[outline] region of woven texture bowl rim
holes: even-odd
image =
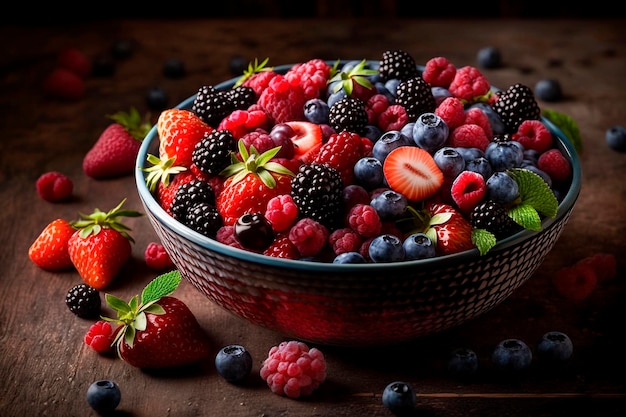
[[[306,271],[310,273],[357,274],[365,268],[370,272],[377,269],[389,275],[390,279],[401,279],[402,275],[394,276],[394,269],[399,271],[409,268],[429,268],[452,260],[457,261],[481,258],[477,248],[461,252],[427,259],[389,263],[339,264],[294,260],[272,257],[233,247],[207,237],[185,226],[166,213],[153,196],[146,183],[147,155],[153,150],[158,149],[157,125],[154,125],[143,140],[136,159],[135,177],[138,193],[145,206],[161,224],[186,239],[208,250],[243,261],[272,267]],[[490,251],[491,253],[507,249],[533,237],[564,217],[572,209],[576,202],[581,189],[582,169],[578,155],[572,143],[556,125],[542,116],[542,121],[558,139],[557,146],[565,155],[572,165],[572,177],[569,189],[559,204],[557,214],[554,218],[543,218],[541,231],[523,230],[499,241]],[[215,90],[223,90],[231,88],[238,78],[233,78],[214,85]],[[181,109],[190,109],[196,95],[195,93],[174,107]],[[285,72],[295,64],[287,64],[274,67],[277,72]],[[335,62],[327,61],[331,66]]]

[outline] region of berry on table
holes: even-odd
[[[164,247],[161,243],[154,242],[150,242],[147,246],[144,255],[145,261],[147,266],[152,269],[156,271],[161,271],[173,268],[174,265],[169,255],[166,251]]]
[[[382,402],[385,407],[397,416],[410,415],[412,414],[416,406],[416,396],[412,388],[408,383],[401,381],[395,381],[388,384],[383,391],[382,398]]]
[[[547,102],[555,102],[560,100],[563,98],[563,94],[561,84],[557,80],[553,79],[542,79],[536,83],[534,91],[536,96],[540,99]]]
[[[88,285],[89,284],[81,283],[83,284],[78,284],[71,288],[66,295],[65,302],[70,311],[79,317],[84,318],[94,318],[98,317],[101,311],[101,300],[99,291],[95,288]]]
[[[50,72],[43,81],[43,90],[46,95],[53,98],[68,101],[76,101],[82,98],[85,93],[85,87],[83,78],[70,70],[61,67],[57,67]]]
[[[158,86],[152,86],[148,91],[146,95],[146,103],[149,108],[153,110],[163,110],[167,108],[169,99],[168,95],[162,87]]]
[[[50,171],[41,175],[36,182],[36,189],[39,196],[43,199],[50,202],[58,202],[66,200],[72,196],[73,188],[73,181],[66,175],[57,171]]]
[[[514,373],[522,371],[530,367],[532,360],[532,351],[526,343],[519,339],[510,338],[501,341],[495,348],[492,353],[491,359],[494,366],[498,371],[510,372]]]
[[[250,375],[253,364],[253,360],[251,354],[244,346],[238,345],[229,345],[220,349],[215,358],[215,366],[218,374],[224,378],[227,382],[236,384],[244,381]]]
[[[114,331],[110,322],[104,320],[100,320],[91,325],[83,339],[86,345],[87,345],[95,351],[101,354],[106,354],[113,351],[113,344],[118,330]]]
[[[450,374],[456,377],[463,378],[467,378],[472,376],[477,372],[479,365],[478,357],[473,349],[461,347],[453,350],[447,363],[447,369]]]
[[[174,79],[183,78],[186,74],[186,69],[185,65],[183,61],[177,58],[169,58],[164,62],[163,67],[163,75],[167,78]]]
[[[568,361],[573,354],[573,343],[568,335],[559,331],[549,331],[543,335],[536,346],[536,350],[538,358],[548,364],[561,364]]]
[[[581,263],[572,266],[560,268],[552,278],[552,282],[558,293],[568,299],[575,301],[581,301],[589,297],[596,289],[598,279],[596,273],[589,264]]]
[[[87,391],[86,397],[89,404],[98,414],[105,415],[115,410],[121,401],[121,392],[119,386],[114,381],[106,380],[99,380],[92,383],[89,387]]]
[[[613,150],[620,152],[626,152],[626,127],[619,125],[614,125],[607,130],[605,135],[605,139],[608,146]]]
[[[491,46],[484,46],[486,47],[480,48],[477,54],[477,63],[480,67],[488,69],[492,69],[497,68],[502,66],[502,56],[501,51],[497,47]]]
[[[56,65],[59,67],[64,68],[74,73],[83,79],[92,73],[92,62],[81,50],[75,47],[68,47],[58,52]]]

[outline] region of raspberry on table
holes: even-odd
[[[591,267],[596,274],[599,282],[610,280],[615,278],[617,273],[616,257],[611,253],[606,253],[600,252],[586,257],[578,261],[575,265],[585,265]]]
[[[552,282],[558,293],[564,297],[576,301],[581,301],[589,297],[595,290],[597,286],[598,278],[591,266],[583,263],[559,269],[552,278]]]
[[[152,269],[158,271],[174,268],[174,264],[171,259],[169,255],[162,244],[155,242],[150,242],[147,246],[144,255],[147,266]]]
[[[50,202],[58,202],[66,200],[72,196],[73,190],[73,182],[69,177],[62,173],[57,171],[50,171],[41,175],[36,182],[36,189],[39,196],[43,199]]]
[[[84,342],[95,351],[99,353],[109,353],[112,349],[112,345],[116,332],[114,332],[110,322],[102,320],[100,320],[90,326],[90,327],[84,338]]]

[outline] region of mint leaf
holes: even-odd
[[[180,271],[176,270],[158,276],[147,285],[142,292],[141,300],[143,305],[150,303],[170,294],[177,288],[181,281]]]
[[[472,241],[479,251],[481,256],[482,255],[486,254],[492,247],[496,245],[496,237],[490,232],[484,229],[473,229],[471,236]]]
[[[537,231],[541,230],[541,219],[536,209],[528,204],[522,203],[509,209],[508,214],[515,222],[519,224],[526,229]]]
[[[583,150],[582,140],[579,128],[575,121],[568,115],[549,109],[542,109],[542,115],[560,129],[563,133],[570,141],[578,154],[581,154]]]
[[[539,175],[529,170],[521,168],[515,168],[508,171],[519,187],[521,203],[532,207],[539,213],[551,218],[556,216],[558,209],[558,201],[550,187]]]

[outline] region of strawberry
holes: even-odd
[[[472,225],[454,208],[448,204],[429,204],[426,210],[430,216],[429,225],[426,233],[436,244],[436,248],[438,255],[447,255],[471,249],[474,247],[471,236],[472,234]]]
[[[150,122],[143,120],[137,109],[131,108],[129,112],[118,112],[108,117],[114,121],[103,131],[92,148],[88,151],[83,160],[82,167],[86,175],[95,179],[102,179],[122,176],[130,174],[134,171],[137,155],[143,139],[151,128]]]
[[[190,167],[192,163],[192,156],[195,145],[207,134],[211,132],[213,128],[207,124],[199,117],[194,113],[188,110],[174,108],[164,110],[160,115],[157,122],[157,132],[160,141],[159,146],[160,157],[165,159],[176,158],[175,163],[177,166]]]
[[[157,277],[147,285],[139,296],[135,295],[128,303],[110,294],[105,295],[106,302],[117,314],[117,318],[102,318],[120,326],[114,341],[119,357],[131,366],[146,369],[172,368],[189,365],[207,357],[211,350],[207,335],[187,305],[181,300],[170,295],[178,286],[182,278],[178,271],[173,271]]]
[[[323,137],[320,125],[304,121],[291,121],[284,123],[291,127],[296,134],[290,138],[294,145],[294,159],[300,160],[305,163],[309,163],[313,161],[314,157],[322,146]]]
[[[43,82],[43,90],[46,96],[67,101],[76,101],[83,97],[85,93],[85,89],[84,80],[79,76],[66,68],[58,67],[51,71],[45,78]]]
[[[48,270],[55,271],[73,268],[73,264],[70,258],[68,250],[68,243],[75,230],[68,221],[59,218],[49,223],[31,245],[28,251],[29,258],[39,267]]]
[[[97,209],[90,215],[82,215],[82,219],[71,223],[76,230],[68,240],[68,250],[70,259],[85,283],[99,290],[106,288],[113,280],[131,256],[131,243],[133,239],[128,233],[129,228],[118,221],[120,217],[137,217],[142,215],[135,211],[121,209],[125,199],[120,204],[108,212],[103,212]]]
[[[443,184],[444,180],[444,176],[431,155],[425,150],[415,146],[402,146],[393,150],[388,154],[383,163],[383,171],[390,188],[406,196],[409,201],[419,201],[430,197],[436,193]]]
[[[223,188],[216,200],[216,206],[223,219],[224,225],[233,225],[241,215],[252,213],[264,213],[269,200],[281,194],[289,194],[291,190],[291,179],[294,175],[291,171],[282,165],[272,160],[280,149],[279,147],[273,148],[259,155],[255,148],[246,149],[243,141],[239,139],[238,144],[239,152],[242,162],[233,154],[233,163],[223,170],[220,175],[226,177]]]

